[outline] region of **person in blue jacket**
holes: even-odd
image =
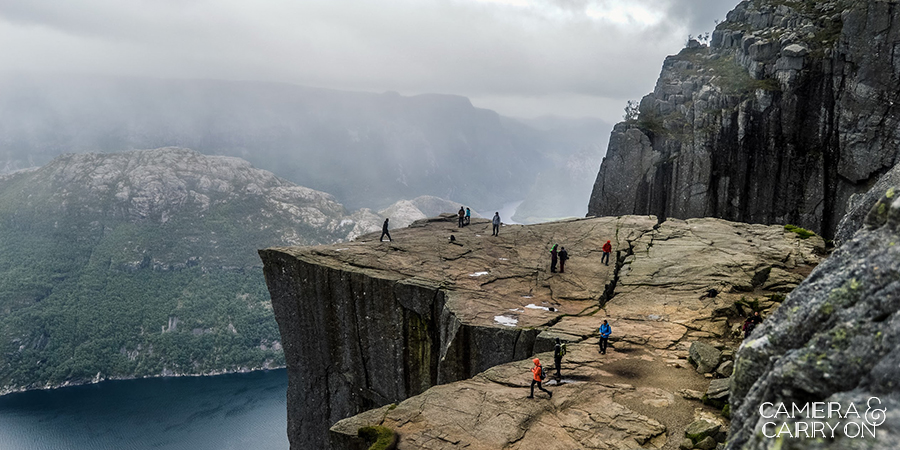
[[[600,337],[599,346],[600,347],[599,352],[605,355],[608,344],[608,340],[611,333],[611,327],[608,323],[607,320],[603,320],[602,324],[599,328]]]

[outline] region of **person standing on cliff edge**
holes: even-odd
[[[557,244],[554,244],[552,248],[550,253],[551,257],[551,273],[555,273],[557,272],[556,267],[558,259]]]
[[[458,212],[458,227],[463,227],[464,225],[465,211],[463,206],[461,206]]]
[[[382,230],[382,234],[380,238],[380,242],[383,242],[383,238],[386,236],[388,237],[390,242],[392,242],[392,240],[388,230],[389,224],[389,220],[390,219],[386,218],[383,224]]]
[[[560,269],[559,271],[560,273],[564,273],[564,269],[566,261],[569,259],[567,251],[566,252],[565,247],[561,247],[561,248],[558,254],[559,261],[560,265]]]
[[[609,259],[612,248],[610,240],[607,240],[605,244],[604,244],[602,248],[603,254],[601,258],[601,263],[605,263],[608,267],[609,263]]]
[[[538,389],[545,392],[552,398],[552,392],[547,390],[542,387],[542,381],[545,377],[545,374],[538,358],[533,359],[534,366],[531,370],[533,375],[531,386],[531,394],[526,398],[534,398],[534,388],[537,384]]]
[[[599,328],[600,339],[599,344],[599,353],[605,354],[608,346],[608,340],[611,334],[611,327],[608,323],[607,320],[603,320],[602,324]]]
[[[495,214],[492,220],[492,224],[493,228],[492,236],[498,236],[499,234],[499,229],[501,222],[500,215],[499,217],[499,212],[495,212]]]

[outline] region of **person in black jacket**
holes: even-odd
[[[386,235],[392,243],[392,240],[388,230],[389,224],[389,220],[390,219],[386,218],[383,224],[382,230],[382,234],[379,242],[383,242],[383,239]]]
[[[559,271],[560,273],[564,273],[564,269],[566,261],[569,259],[567,251],[566,252],[565,247],[561,247],[561,248],[558,254],[559,261],[560,265],[560,269]]]
[[[559,338],[556,338],[553,352],[556,371],[556,379],[558,385],[561,381],[561,363],[564,351],[564,348],[561,343]]]

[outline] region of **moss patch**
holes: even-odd
[[[370,445],[369,450],[391,450],[396,448],[398,437],[391,429],[383,426],[371,426],[367,427],[363,427],[358,430],[358,436],[366,440],[366,442],[374,442]]]
[[[813,236],[816,236],[816,233],[794,225],[786,224],[784,226],[785,230],[791,232],[795,233],[802,239],[806,239]]]

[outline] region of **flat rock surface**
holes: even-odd
[[[561,386],[551,380],[544,384],[555,393],[550,400],[543,391],[528,399],[531,359],[495,366],[468,380],[436,386],[393,407],[383,407],[337,422],[331,433],[354,435],[360,426],[381,424],[400,432],[400,449],[425,448],[512,449],[539,448],[678,448],[686,426],[699,418],[715,417],[716,411],[679,395],[679,390],[706,392],[711,382],[687,365],[689,343],[699,339],[715,341],[727,339],[737,299],[764,297],[766,277],[774,268],[803,277],[820,261],[821,238],[802,239],[778,226],[744,225],[716,219],[673,220],[657,226],[654,217],[627,216],[616,218],[594,218],[525,226],[503,226],[498,237],[490,236],[490,224],[478,221],[461,230],[452,222],[429,220],[404,230],[393,231],[394,243],[377,242],[378,235],[363,236],[359,241],[338,246],[290,249],[297,257],[395,279],[416,278],[425,283],[438,284],[451,293],[453,311],[475,325],[491,327],[540,327],[544,338],[562,337],[571,344],[563,361]],[[571,257],[565,274],[549,273],[549,249],[554,242],[566,247]],[[609,320],[613,328],[609,354],[599,355],[597,329],[602,318]],[[600,265],[601,246],[608,238],[614,245],[612,265]],[[540,356],[549,375],[555,374],[550,352]],[[601,307],[604,291],[613,296]],[[453,233],[461,246],[446,241]],[[719,294],[708,298],[710,288]]]

